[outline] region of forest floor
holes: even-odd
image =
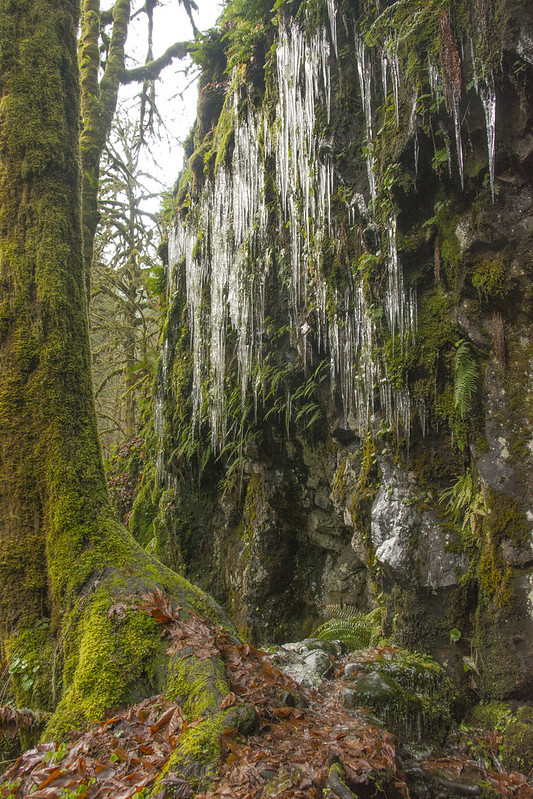
[[[319,799],[324,796],[345,799],[371,796],[407,799],[433,799],[450,796],[515,797],[519,799],[533,798],[533,792],[524,774],[505,772],[498,761],[498,735],[480,732],[463,740],[456,737],[452,747],[429,753],[415,761],[372,716],[370,707],[352,711],[342,705],[344,661],[332,659],[330,675],[317,690],[306,688],[278,670],[269,655],[248,644],[237,644],[224,630],[211,630],[197,617],[183,624],[175,614],[166,613],[155,601],[151,613],[163,624],[163,633],[186,647],[192,647],[200,660],[217,655],[223,658],[230,690],[222,703],[222,709],[243,703],[254,705],[258,720],[255,732],[246,738],[230,728],[219,738],[220,754],[217,770],[207,791],[201,794],[186,780],[169,770],[161,777],[183,731],[202,720],[185,720],[181,705],[156,695],[113,715],[83,733],[72,731],[70,743],[42,743],[15,760],[0,779],[1,799],[99,799],[106,796],[116,799],[170,799],[187,799],[194,795],[199,799],[255,799],[261,797],[284,799]],[[5,730],[25,722],[20,711],[2,708],[0,715]],[[474,758],[474,752],[484,751],[483,764]],[[369,651],[381,655],[386,647]]]

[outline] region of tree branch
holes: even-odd
[[[191,2],[191,0],[181,0],[182,4],[183,5],[188,16],[190,21],[194,36],[198,36],[199,31],[195,23],[192,11],[195,10],[199,10],[195,2]]]
[[[177,42],[172,45],[159,57],[142,66],[130,70],[126,70],[123,74],[121,82],[125,84],[135,82],[147,81],[156,79],[164,68],[170,65],[175,58],[183,59],[188,55],[191,46],[191,42]]]

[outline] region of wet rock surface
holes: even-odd
[[[332,675],[335,656],[340,654],[341,647],[338,645],[325,643],[317,639],[306,639],[302,642],[288,643],[276,648],[272,655],[274,661],[283,673],[305,686],[310,687],[318,687],[324,679]]]
[[[435,511],[423,505],[414,473],[394,468],[382,461],[381,470],[383,481],[371,510],[371,534],[377,559],[398,583],[415,583],[426,587],[438,589],[456,585],[467,567],[466,555],[455,554],[451,546],[454,540],[452,532],[441,525]]]
[[[344,676],[349,682],[343,693],[343,701],[346,707],[355,708],[368,705],[387,727],[406,740],[442,742],[452,724],[452,707],[457,698],[457,692],[443,669],[433,659],[391,648],[382,647],[374,652],[370,650],[356,653],[348,658],[344,668]]]

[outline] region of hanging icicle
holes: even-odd
[[[496,95],[493,83],[492,78],[479,85],[479,95],[483,105],[486,123],[486,127],[488,151],[489,174],[492,199],[494,203],[495,197],[495,151],[496,129]]]

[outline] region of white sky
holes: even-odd
[[[183,163],[182,143],[192,127],[196,114],[197,89],[196,81],[188,87],[192,77],[183,74],[185,63],[176,59],[173,64],[164,70],[157,84],[157,105],[167,128],[161,141],[151,147],[153,159],[148,156],[145,168],[163,183],[162,188],[169,189],[175,182]],[[154,39],[153,54],[156,59],[174,42],[187,41],[193,38],[190,22],[184,10],[177,0],[164,0],[154,9]],[[128,35],[127,52],[134,53],[139,63],[144,63],[146,52],[146,19],[144,13],[132,21]],[[197,0],[198,10],[195,14],[196,25],[202,32],[214,26],[222,11],[223,4],[218,0]],[[126,103],[138,94],[138,86],[124,86],[121,93],[121,100]],[[133,67],[134,63],[129,63],[126,67]]]

